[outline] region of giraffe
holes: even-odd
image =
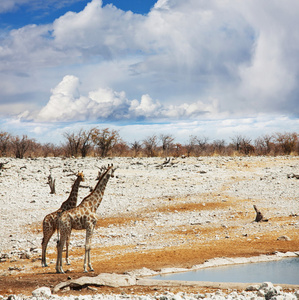
[[[79,186],[81,181],[84,181],[84,177],[83,172],[78,172],[77,177],[74,183],[73,184],[72,189],[69,196],[67,200],[63,202],[60,208],[54,212],[51,213],[45,216],[43,220],[43,229],[42,252],[42,267],[44,267],[48,266],[46,262],[46,251],[48,243],[50,239],[56,230],[57,228],[58,217],[63,211],[68,210],[74,207],[76,207],[77,203],[78,192]],[[68,249],[69,241],[67,241],[66,246],[66,260],[67,264],[69,264],[68,259]]]
[[[102,200],[106,186],[108,182],[110,177],[114,177],[115,168],[113,168],[113,165],[108,165],[106,171],[102,174],[97,183],[93,191],[87,196],[86,196],[78,206],[70,210],[64,212],[60,215],[59,220],[59,227],[60,239],[57,245],[57,250],[56,273],[64,273],[62,266],[62,252],[65,242],[70,239],[71,229],[82,230],[86,229],[85,250],[84,263],[83,267],[85,272],[87,272],[86,266],[88,261],[88,266],[90,271],[94,271],[91,264],[90,252],[91,248],[91,240],[95,226],[97,222],[97,217],[96,212]]]

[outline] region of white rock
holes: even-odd
[[[270,282],[263,282],[259,288],[259,290],[262,290],[267,291],[271,289],[274,289],[274,285]]]
[[[51,289],[47,287],[43,287],[39,288],[33,291],[32,294],[33,297],[44,297],[49,298],[51,295]]]
[[[251,285],[247,287],[246,290],[247,291],[258,291],[260,287],[258,286],[260,285]]]
[[[279,240],[290,241],[291,240],[288,236],[284,235],[277,238],[277,240]]]

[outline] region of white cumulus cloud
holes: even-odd
[[[100,88],[95,91],[90,91],[87,96],[81,95],[80,90],[80,81],[76,76],[68,75],[52,90],[52,94],[47,104],[40,111],[35,118],[36,121],[45,122],[91,121],[98,120],[111,121],[120,120],[157,120],[166,119],[170,117],[174,119],[193,118],[206,114],[217,113],[217,101],[211,101],[211,105],[206,105],[199,101],[191,104],[184,103],[180,105],[163,105],[157,100],[153,100],[148,94],[142,95],[140,101],[135,99],[131,100],[127,99],[125,92],[116,92],[109,88]],[[33,117],[27,115],[23,117],[31,118]]]

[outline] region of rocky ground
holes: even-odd
[[[99,219],[92,243],[92,260],[95,271],[87,276],[96,276],[101,273],[116,273],[120,274],[144,268],[157,271],[180,267],[189,268],[216,257],[247,257],[299,250],[299,211],[298,180],[292,174],[299,174],[299,157],[221,157],[175,158],[166,163],[162,158],[65,159],[59,158],[18,159],[1,158],[0,163],[6,163],[0,173],[0,207],[1,211],[0,224],[0,294],[4,297],[13,294],[31,295],[32,291],[40,287],[54,288],[59,282],[83,277],[84,231],[76,231],[72,233],[70,254],[71,266],[64,266],[66,274],[55,274],[56,248],[56,233],[49,243],[47,255],[49,267],[41,268],[42,220],[46,214],[56,210],[67,197],[75,177],[71,174],[78,171],[84,171],[85,180],[79,190],[78,204],[95,185],[99,167],[112,162],[116,167],[115,176],[108,183],[103,200],[98,210]],[[83,295],[147,295],[189,293],[204,295],[216,292],[212,287],[173,287],[135,286],[120,288],[111,288],[105,287],[85,287],[80,290],[64,290],[57,292],[58,296]],[[256,215],[252,205],[256,206],[269,222],[254,222]],[[47,182],[50,173],[56,181],[56,194],[50,194],[50,188]]]

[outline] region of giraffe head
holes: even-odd
[[[112,171],[110,171],[110,176],[113,177],[114,177],[114,173],[117,168],[115,166],[113,169],[113,164],[109,165],[108,163],[108,169]]]
[[[108,167],[104,166],[100,167],[98,173],[96,180],[100,181],[104,174],[107,174],[109,170],[111,170],[110,173],[110,177],[114,177],[114,172],[116,169],[117,168],[113,168],[113,164],[108,164]]]
[[[76,176],[82,180],[80,181],[82,181],[86,180],[84,178],[83,170],[82,172],[78,172]]]
[[[107,170],[108,171],[104,173],[110,173],[110,177],[114,178],[112,177],[114,177],[114,173],[116,169],[116,168],[117,167],[113,168],[113,164],[109,165],[111,164],[108,164]]]

